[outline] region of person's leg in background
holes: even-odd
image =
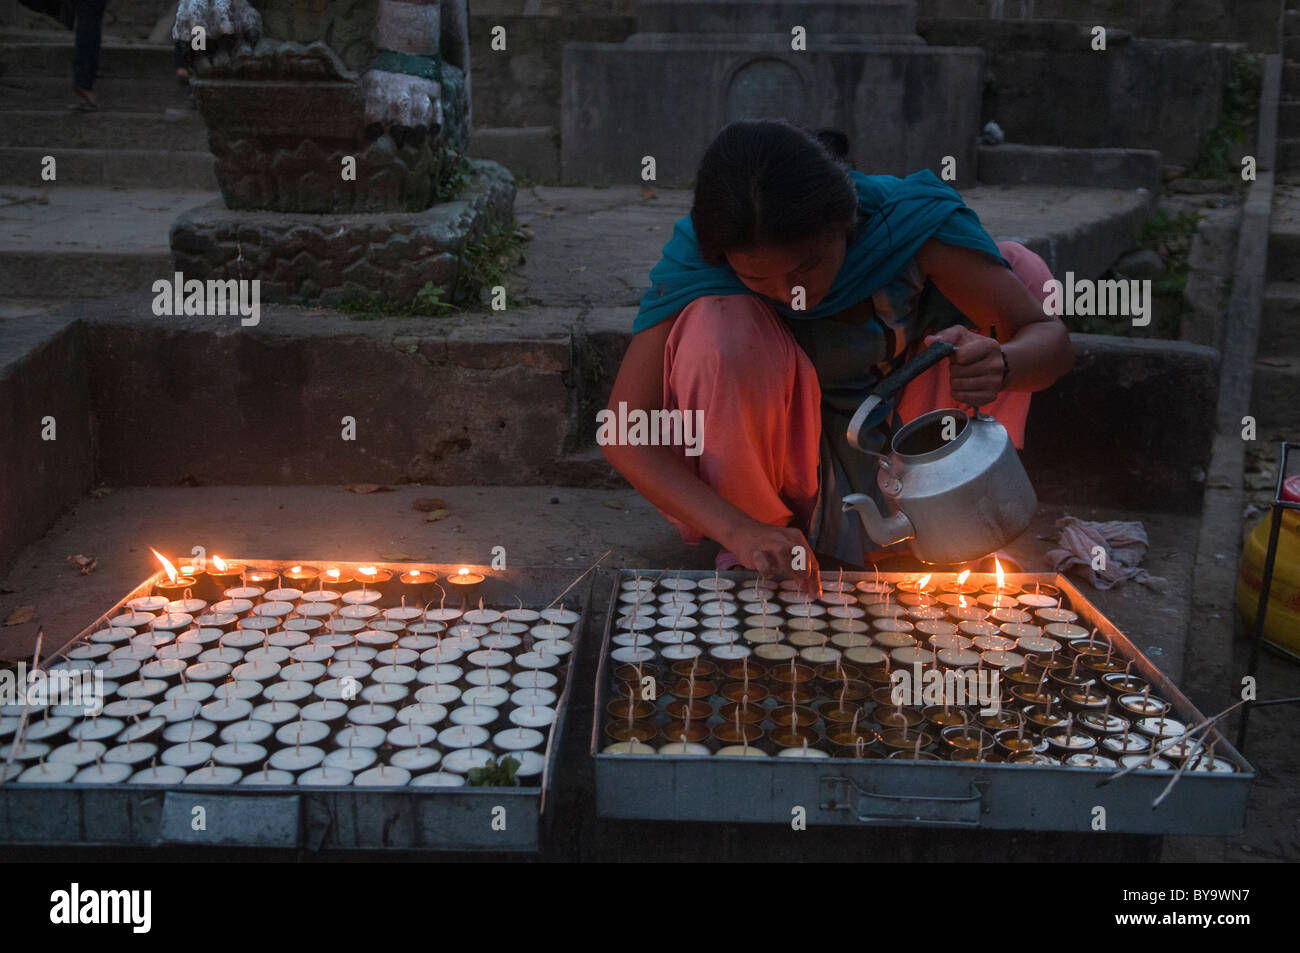
[[[97,76],[102,36],[102,26],[107,0],[75,0],[75,22],[74,87],[82,108],[97,108],[96,96],[93,90]]]
[[[774,525],[799,527],[805,531],[817,501],[820,427],[820,390],[812,364],[776,313],[754,295],[703,296],[690,303],[678,317],[665,345],[664,376],[664,410],[703,411],[702,453],[689,457],[683,447],[674,448],[692,471],[723,497],[757,520]],[[688,543],[701,542],[701,532],[668,516]],[[717,565],[721,570],[735,566],[734,557],[722,552]]]

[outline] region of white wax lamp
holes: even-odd
[[[218,726],[210,722],[196,719],[186,722],[178,722],[168,726],[164,729],[161,735],[162,740],[170,744],[178,744],[203,741],[217,734]]]
[[[354,776],[351,772],[341,768],[323,766],[305,771],[296,778],[298,786],[321,787],[343,787],[352,784]]]
[[[448,709],[442,704],[438,703],[419,702],[398,710],[397,719],[400,724],[435,725],[441,722],[447,717]]]
[[[396,709],[392,705],[370,702],[350,708],[347,717],[348,723],[360,725],[388,726],[396,720]]]
[[[260,764],[266,760],[266,750],[261,744],[234,741],[214,748],[213,759],[220,765],[244,768],[254,764]]]
[[[355,775],[353,782],[354,786],[363,787],[383,787],[406,786],[411,779],[411,773],[404,768],[388,764],[381,764]]]
[[[214,745],[206,741],[194,740],[176,744],[163,750],[160,756],[162,764],[184,768],[194,768],[209,761],[212,753],[215,749]]]
[[[378,757],[374,749],[369,747],[350,746],[339,748],[329,752],[324,758],[323,765],[328,767],[341,768],[354,773],[363,771],[375,763]]]
[[[77,767],[81,767],[103,758],[109,749],[102,742],[81,740],[64,744],[51,750],[46,758],[47,762],[54,763],[61,762]]]
[[[192,699],[185,699],[173,696],[157,703],[150,710],[150,717],[161,717],[166,723],[171,723],[190,720],[200,711],[201,705],[200,701]]]
[[[461,775],[439,771],[413,777],[409,783],[413,787],[459,787],[466,785],[466,779]]]
[[[496,685],[491,686],[485,685],[477,685],[465,690],[462,695],[462,703],[466,705],[476,705],[496,708],[505,705],[509,699],[510,693],[506,688]]]
[[[433,743],[438,734],[436,730],[428,725],[408,723],[392,729],[387,734],[387,743],[396,748],[428,746]]]
[[[401,748],[392,753],[389,760],[393,766],[400,767],[412,772],[425,771],[437,765],[441,759],[441,753],[433,748],[416,748]]]
[[[544,688],[553,689],[559,682],[558,676],[551,672],[535,670],[527,670],[514,673],[511,677],[511,684],[521,688]]]
[[[342,747],[355,747],[378,748],[385,742],[387,733],[384,728],[373,725],[364,725],[351,724],[337,733],[334,740],[336,744]]]
[[[186,774],[186,770],[179,766],[155,764],[148,768],[138,771],[130,777],[128,783],[135,784],[173,786],[182,783]]]
[[[133,699],[123,699],[105,704],[103,714],[116,718],[131,718],[146,715],[156,702],[146,698],[135,698]]]
[[[300,719],[300,711],[298,706],[290,702],[284,701],[269,701],[257,706],[250,714],[250,719],[277,726],[293,721]]]
[[[500,749],[513,752],[537,748],[544,744],[546,737],[544,733],[533,728],[518,726],[498,731],[493,738],[493,744]]]
[[[368,702],[374,702],[386,705],[395,705],[401,703],[411,695],[411,689],[408,685],[391,682],[377,682],[363,688],[361,692],[361,700]]]
[[[294,776],[291,772],[282,770],[271,770],[268,765],[259,770],[252,772],[244,776],[240,781],[240,785],[253,785],[284,786],[294,784]]]
[[[554,709],[548,706],[535,706],[531,705],[527,707],[515,708],[509,714],[509,720],[517,726],[538,728],[549,726],[554,722],[556,713]]]
[[[326,754],[321,748],[310,745],[291,745],[273,753],[270,758],[270,766],[275,769],[296,773],[313,769],[322,762]]]
[[[81,768],[73,778],[73,783],[80,784],[118,784],[123,783],[135,772],[131,765],[119,762],[112,762],[102,761],[92,765]]]
[[[220,738],[224,743],[257,744],[262,742],[275,733],[275,725],[259,719],[251,718],[249,720],[230,724],[220,729]]]
[[[481,748],[459,748],[446,754],[443,759],[442,766],[445,771],[457,773],[465,773],[474,768],[483,767],[491,760],[497,758],[492,752]]]
[[[263,699],[272,702],[297,702],[314,695],[314,686],[310,682],[303,680],[290,680],[268,685],[263,691]]]
[[[311,746],[325,739],[330,734],[331,728],[326,724],[321,722],[302,720],[284,723],[275,730],[275,737],[278,742],[287,746]]]
[[[470,724],[455,724],[439,733],[438,741],[444,748],[465,749],[473,749],[489,740],[490,734],[488,730],[478,725]]]

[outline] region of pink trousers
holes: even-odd
[[[821,391],[813,365],[778,314],[757,295],[727,295],[698,297],[681,311],[666,342],[663,385],[665,410],[703,410],[702,453],[687,457],[684,447],[675,448],[687,466],[717,493],[761,523],[808,528],[818,497],[818,473],[821,426]],[[948,362],[943,361],[907,385],[897,406],[904,423],[933,409],[953,406],[948,387]],[[1042,285],[1052,277],[1041,257],[1016,242],[1001,242],[998,249],[1037,300],[1047,297]],[[1022,446],[1030,393],[1007,391],[983,410],[1004,424],[1018,449]],[[689,544],[700,543],[702,533],[665,513]],[[920,340],[910,350],[920,351]]]

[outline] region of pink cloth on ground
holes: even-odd
[[[896,408],[900,418],[905,424],[932,410],[954,406],[949,389],[949,361],[942,361],[912,381],[904,389]],[[1012,271],[1026,286],[1032,296],[1041,303],[1048,296],[1043,284],[1052,279],[1051,271],[1041,257],[1017,242],[998,242],[999,251],[1012,267]],[[1024,391],[1003,391],[992,403],[981,408],[982,412],[994,417],[1003,424],[1017,449],[1023,449],[1025,426],[1032,393]],[[923,348],[923,341],[918,341],[909,350],[909,359]]]
[[[754,295],[701,296],[687,305],[677,317],[665,345],[663,387],[666,410],[703,410],[702,454],[688,457],[683,446],[674,448],[694,473],[723,497],[759,521],[774,525],[808,524],[817,501],[820,430],[820,389],[812,363],[775,311]],[[664,513],[690,544],[701,542],[701,532]]]

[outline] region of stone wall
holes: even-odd
[[[918,14],[924,18],[957,18],[1067,20],[1090,25],[1098,24],[1126,29],[1142,37],[1188,39],[1217,42],[1244,42],[1256,50],[1272,52],[1277,50],[1279,20],[1285,0],[917,0]]]
[[[1012,143],[1092,148],[1115,147],[1159,150],[1168,163],[1189,162],[1196,157],[1205,136],[1219,121],[1231,50],[1225,45],[1189,41],[1137,39],[1123,32],[1109,31],[1106,51],[1092,51],[1089,31],[1079,24],[961,19],[922,21],[918,30],[931,44],[979,46],[989,53],[981,121],[996,120]]]
[[[473,120],[475,128],[498,128],[552,126],[558,129],[560,122],[562,50],[569,41],[620,42],[635,31],[635,18],[627,14],[544,16],[489,12],[486,4],[470,1],[470,36],[472,75]],[[506,30],[507,50],[503,52],[491,49],[492,29],[498,25]],[[519,3],[495,6],[524,6]],[[590,4],[604,8],[608,4]]]
[[[86,353],[84,331],[71,315],[19,317],[5,321],[4,341],[0,344],[0,573],[4,572],[23,546],[40,537],[64,509],[73,504],[91,485],[94,451],[90,419],[91,392],[85,375]],[[44,418],[54,418],[53,440],[43,439]]]
[[[974,181],[980,79],[985,58],[979,49],[952,49],[911,45],[885,45],[791,54],[778,36],[774,45],[722,40],[705,46],[572,43],[565,45],[563,96],[562,173],[565,184],[603,184],[639,181],[644,155],[655,157],[657,183],[685,187],[692,183],[700,156],[725,123],[740,118],[780,117],[842,129],[848,136],[857,167],[880,173],[906,174],[921,168],[940,170],[945,155],[955,157],[958,184]]]

